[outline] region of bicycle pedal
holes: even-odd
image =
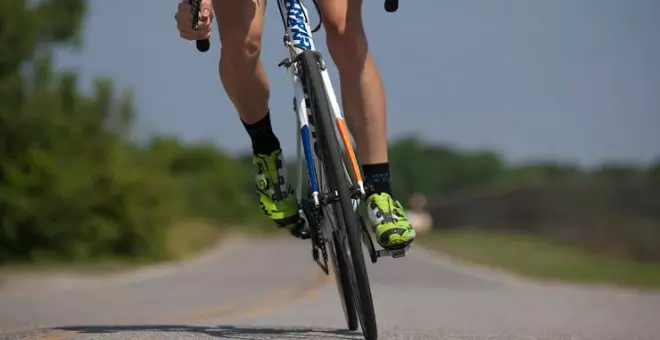
[[[289,228],[289,233],[295,237],[301,239],[305,240],[310,238],[311,237],[309,228],[308,227],[306,223],[301,219],[296,225],[290,229]]]
[[[389,256],[393,258],[400,258],[405,256],[411,249],[410,245],[405,246],[405,247],[397,249],[382,249],[377,251],[378,257]]]

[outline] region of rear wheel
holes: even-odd
[[[376,319],[367,271],[362,248],[362,236],[358,221],[359,216],[353,209],[349,191],[350,180],[347,176],[339,149],[339,142],[333,126],[334,121],[320,71],[320,66],[316,57],[316,52],[310,51],[304,51],[301,56],[302,67],[306,80],[314,114],[314,118],[318,131],[319,150],[321,154],[323,169],[327,176],[329,192],[337,191],[339,204],[333,202],[328,206],[334,213],[338,228],[334,231],[338,258],[344,257],[348,259],[346,269],[339,269],[346,274],[355,294],[354,304],[357,310],[365,339],[374,340],[378,338]]]

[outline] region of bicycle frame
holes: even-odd
[[[307,10],[301,0],[278,0],[281,17],[285,29],[284,38],[284,46],[289,50],[289,59],[281,64],[286,63],[288,68],[292,69],[292,74],[294,90],[294,110],[297,114],[297,128],[299,128],[297,148],[298,168],[298,176],[296,192],[298,202],[302,199],[302,195],[306,192],[303,188],[303,165],[306,165],[313,203],[317,207],[321,204],[319,197],[319,188],[315,164],[319,164],[316,136],[311,109],[308,105],[306,84],[301,76],[301,71],[296,61],[299,54],[306,50],[316,51]],[[342,142],[342,150],[350,163],[351,171],[345,169],[348,173],[349,177],[355,181],[361,194],[365,194],[362,177],[346,123],[339,106],[327,69],[323,63],[321,71],[322,78],[335,121],[336,129]],[[354,208],[357,208],[358,201],[354,201]]]

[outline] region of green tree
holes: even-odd
[[[491,151],[460,152],[449,147],[440,145],[430,145],[415,137],[406,137],[395,142],[389,147],[391,169],[395,194],[405,202],[406,198],[416,192],[422,193],[431,196],[438,196],[449,195],[460,191],[484,186],[497,178],[504,169],[503,161],[499,155]]]
[[[56,0],[33,2],[15,0],[0,3],[0,44],[4,47],[0,59],[0,261],[33,261],[50,258],[83,260],[108,256],[157,259],[167,257],[166,236],[169,227],[180,220],[202,216],[219,221],[248,214],[250,205],[244,191],[245,171],[225,154],[209,146],[183,146],[177,140],[157,139],[146,148],[138,146],[127,138],[132,127],[135,115],[131,91],[118,92],[109,80],[97,78],[92,95],[80,94],[76,73],[53,70],[51,55],[55,47],[76,47],[79,43],[85,4],[83,0]]]

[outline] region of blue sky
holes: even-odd
[[[647,162],[660,155],[660,0],[401,0],[399,12],[392,14],[384,12],[382,0],[365,0],[364,15],[371,49],[384,77],[389,111],[388,134],[391,139],[413,134],[428,140],[450,144],[463,148],[495,148],[513,162],[541,158],[556,158],[590,164],[612,159]],[[179,39],[173,17],[178,1],[90,0],[84,46],[81,51],[63,51],[58,56],[58,65],[79,69],[86,89],[95,75],[112,78],[118,87],[134,89],[139,117],[136,134],[142,137],[155,133],[175,134],[188,141],[210,140],[231,152],[248,150],[249,141],[219,81],[217,69],[220,45],[214,28],[211,50],[204,54],[197,52],[193,43]],[[262,57],[271,81],[271,107],[275,129],[288,155],[295,152],[295,137],[291,81],[277,65],[286,52],[281,44],[282,28],[275,1],[271,0],[267,9]],[[322,30],[315,38],[321,52],[327,54]],[[336,69],[331,65],[332,78],[337,84]],[[317,17],[308,1],[315,23]]]

